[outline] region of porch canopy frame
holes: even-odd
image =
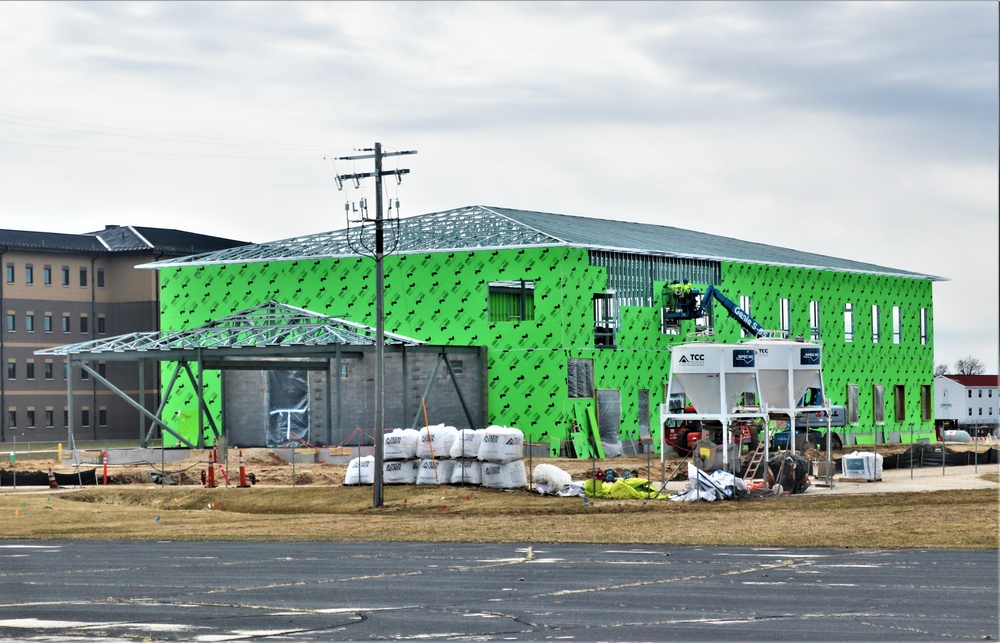
[[[146,447],[157,427],[176,438],[184,447],[201,449],[205,447],[205,421],[216,438],[223,435],[205,403],[203,373],[207,370],[305,370],[330,372],[332,362],[336,372],[340,372],[340,360],[376,354],[375,328],[274,301],[270,301],[191,329],[176,331],[140,332],[76,343],[35,351],[35,355],[66,358],[70,375],[75,367],[87,373],[140,413],[140,446]],[[385,332],[385,349],[391,353],[401,353],[405,362],[407,353],[438,353],[435,369],[443,361],[452,377],[450,378],[471,428],[484,423],[484,418],[474,418],[451,369],[450,355],[477,353],[482,370],[486,364],[484,347],[436,346],[402,335]],[[185,374],[197,397],[198,415],[198,441],[194,443],[187,439],[162,416],[181,372]],[[89,362],[99,361],[139,361],[138,401],[134,399],[100,374]],[[144,372],[147,361],[176,363],[155,414],[146,410]],[[75,450],[74,432],[73,377],[67,376],[68,441],[70,449]],[[327,377],[326,418],[328,435],[331,421],[331,377]],[[480,372],[479,382],[485,382],[485,372]],[[429,383],[424,398],[431,392]]]

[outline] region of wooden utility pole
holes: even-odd
[[[342,185],[344,179],[359,181],[363,178],[375,178],[376,195],[375,228],[375,246],[369,250],[376,262],[376,387],[374,441],[374,478],[373,507],[377,508],[383,506],[384,424],[384,347],[385,341],[384,318],[384,258],[383,199],[382,176],[393,175],[398,178],[405,174],[409,173],[409,169],[382,170],[382,161],[384,157],[416,154],[416,151],[406,151],[383,153],[381,143],[376,142],[373,148],[366,148],[360,151],[373,153],[347,157],[341,157],[336,160],[358,160],[374,158],[375,172],[338,175],[338,185]]]

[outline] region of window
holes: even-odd
[[[568,397],[573,399],[594,398],[594,392],[593,361],[589,359],[569,359],[567,362],[567,379]]]
[[[106,362],[99,362],[98,365],[97,371],[100,376],[106,378],[106,372],[107,366]],[[456,371],[459,372],[461,371]]]
[[[44,332],[49,333],[53,333],[53,321],[51,313],[45,313],[43,317],[43,328]]]
[[[742,295],[739,298],[739,307],[746,312],[748,316],[752,318],[752,302],[751,297]],[[741,326],[741,337],[745,338],[749,336],[748,331]]]
[[[981,398],[982,398],[982,389],[979,389],[978,392],[978,397]]]
[[[15,281],[15,268],[13,263],[8,263],[6,266],[6,282],[9,284],[13,284]]]
[[[490,322],[521,321],[534,320],[534,281],[521,280],[488,283],[488,316]]]
[[[810,302],[809,310],[810,324],[810,338],[813,340],[818,340],[821,338],[820,317],[820,303],[814,300]]]
[[[12,312],[8,312],[6,316],[6,328],[8,332],[12,332],[16,330],[16,315]]]
[[[34,361],[26,361],[26,379],[31,380],[35,380],[35,365]]]
[[[791,332],[790,319],[790,300],[786,298],[779,299],[779,330],[783,331],[789,336]]]
[[[68,266],[63,266],[61,269],[61,282],[62,286],[69,286],[70,280],[70,270]]]
[[[80,317],[80,333],[89,333],[89,321],[88,317],[84,315]]]
[[[463,373],[464,369],[464,364],[462,360],[449,360],[449,364],[452,372],[455,374],[459,374]],[[102,376],[105,374],[101,372]]]
[[[857,425],[859,422],[859,392],[858,385],[854,384],[848,384],[846,398],[847,402],[846,407],[847,422],[852,425]]]
[[[16,409],[8,409],[8,427],[12,429],[17,428],[17,414]],[[971,409],[970,412],[971,415]]]
[[[84,407],[81,411],[81,426],[87,427],[90,426],[90,412],[89,408]]]
[[[25,283],[30,285],[34,283],[34,279],[33,264],[26,264],[25,269]]]
[[[850,302],[846,302],[844,310],[844,338],[846,343],[852,343],[854,338],[854,317],[853,304]]]
[[[880,342],[880,318],[878,305],[872,305],[872,343],[876,344]]]
[[[873,385],[873,420],[875,424],[880,425],[885,423],[884,416],[884,385]]]
[[[901,344],[902,325],[901,318],[901,310],[899,306],[892,306],[892,313],[893,335],[893,344]]]
[[[35,428],[35,410],[30,408],[26,410],[26,424],[28,428]]]
[[[107,427],[107,411],[106,407],[100,407],[98,411],[98,422],[99,426],[103,427]]]
[[[81,368],[80,371],[82,380],[89,380],[90,376],[89,372],[85,369]]]
[[[921,308],[920,311],[919,327],[920,339],[920,344],[925,346],[928,342],[928,314],[926,308]]]
[[[7,363],[7,376],[8,380],[16,380],[16,362],[12,360]]]
[[[96,270],[96,286],[99,288],[105,288],[105,274],[103,269],[100,268]]]
[[[25,328],[26,332],[35,332],[34,317],[34,313],[27,313],[25,316]]]
[[[63,426],[67,426],[68,428],[68,411],[65,407],[63,410]]]
[[[894,388],[894,418],[896,422],[901,422],[905,421],[906,412],[905,411],[905,387],[902,385],[896,385]]]
[[[972,391],[973,390],[969,389],[967,391],[967,397],[971,399],[972,397]]]
[[[53,365],[51,361],[46,361],[43,367],[44,379],[48,380],[52,380],[53,376]]]
[[[100,334],[106,334],[106,319],[104,315],[99,315],[97,319],[97,332]]]
[[[54,411],[51,409],[45,409],[45,428],[53,428],[54,424]]]
[[[79,273],[79,282],[81,287],[87,287],[87,268],[80,268]]]
[[[921,385],[920,393],[921,415],[921,421],[929,421],[932,417],[932,402],[931,389],[930,385]]]
[[[62,332],[67,333],[71,332],[71,322],[70,318],[68,314],[64,314],[62,318]]]
[[[595,293],[593,297],[595,322],[594,333],[594,342],[596,347],[609,347],[614,348],[616,345],[617,311],[613,293]]]
[[[52,284],[52,267],[46,264],[43,268],[43,284],[47,286]]]

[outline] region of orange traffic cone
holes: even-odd
[[[214,455],[213,451],[209,451],[208,462],[208,468],[207,483],[205,486],[208,488],[216,488],[217,486],[215,482],[215,469],[214,471],[215,464],[214,459]]]
[[[247,481],[244,458],[241,451],[239,451],[239,483],[238,488],[247,488],[250,486]]]
[[[48,475],[48,481],[50,489],[58,489],[59,487],[51,468],[49,468]]]

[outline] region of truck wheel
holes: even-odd
[[[841,438],[835,433],[831,433],[830,440],[831,444],[831,448],[838,451],[843,449],[843,444]]]
[[[692,451],[688,446],[688,438],[691,433],[700,433],[701,429],[689,428],[685,428],[677,433],[675,449],[681,457],[689,455]]]

